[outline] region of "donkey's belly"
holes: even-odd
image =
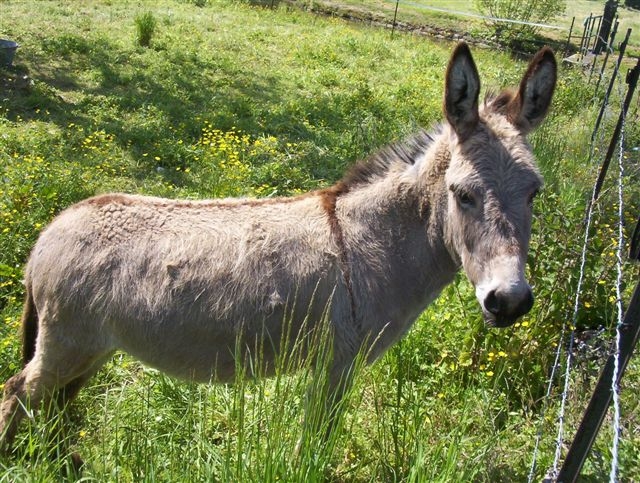
[[[179,378],[201,382],[217,381],[228,382],[233,380],[238,368],[242,367],[244,358],[246,367],[249,358],[254,359],[268,357],[269,361],[262,361],[263,365],[273,359],[273,351],[269,349],[258,354],[252,354],[245,349],[240,351],[241,343],[236,344],[235,337],[221,336],[217,337],[211,336],[197,339],[189,338],[173,333],[160,340],[152,340],[142,343],[131,338],[119,344],[123,350],[145,363],[166,373]],[[271,364],[267,364],[264,375],[270,375],[268,368]]]
[[[233,274],[212,279],[206,283],[191,279],[184,281],[181,289],[124,293],[109,300],[102,307],[118,346],[144,362],[176,377],[207,382],[211,380],[232,381],[239,368],[250,376],[273,375],[274,360],[281,351],[281,346],[290,347],[293,341],[298,339],[303,326],[307,331],[328,314],[330,300],[337,298],[335,276],[315,274],[299,282],[287,284],[278,279],[257,273],[253,283],[243,283]],[[283,343],[283,333],[287,335],[288,340]],[[152,294],[142,298],[139,293]]]
[[[196,321],[192,320],[166,321],[142,324],[131,320],[121,326],[123,330],[113,327],[118,333],[116,337],[118,347],[145,363],[178,378],[203,382],[217,381],[232,382],[239,369],[245,376],[273,376],[275,363],[282,346],[290,347],[292,344],[282,344],[282,315],[278,315],[270,319],[264,319],[260,321],[259,327],[240,324],[238,330],[230,329],[234,324],[224,321]],[[290,334],[297,334],[300,326],[293,320]]]

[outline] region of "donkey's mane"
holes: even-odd
[[[492,89],[487,90],[484,98],[484,102],[485,108],[489,108],[492,111],[505,114],[506,106],[512,101],[516,95],[515,89],[508,88],[500,91]]]
[[[341,180],[339,184],[344,188],[349,189],[360,185],[367,184],[387,174],[393,165],[399,164],[413,165],[422,153],[428,149],[441,129],[440,126],[430,132],[423,130],[405,140],[399,141],[383,148],[374,154],[352,166],[347,172]]]

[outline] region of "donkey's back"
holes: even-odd
[[[39,319],[40,344],[57,345],[59,354],[68,354],[68,368],[56,360],[58,386],[80,376],[95,363],[118,349],[123,349],[142,360],[174,375],[201,380],[232,378],[235,366],[234,353],[240,334],[252,347],[259,338],[267,358],[275,351],[282,338],[283,319],[288,318],[296,331],[305,318],[318,319],[331,294],[339,299],[336,257],[326,220],[316,195],[281,201],[232,200],[193,202],[124,195],[105,195],[84,201],[66,210],[43,232],[35,246],[26,271],[26,283]]]

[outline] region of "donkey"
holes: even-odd
[[[292,345],[282,343],[286,318],[292,335],[305,337],[305,328],[327,319],[330,329],[331,361],[328,370],[329,387],[337,389],[360,351],[366,349],[370,363],[406,333],[417,317],[462,268],[471,281],[487,325],[505,328],[531,309],[534,299],[525,275],[534,197],[543,183],[525,136],[542,122],[549,108],[556,82],[557,63],[550,48],[543,48],[534,56],[518,87],[479,103],[480,77],[468,46],[461,43],[453,51],[446,72],[444,103],[445,124],[385,149],[353,167],[343,179],[332,186],[292,198],[185,201],[113,193],[89,198],[65,210],[41,233],[25,269],[26,300],[22,319],[24,368],[6,382],[0,412],[0,437],[8,449],[27,406],[51,399],[64,406],[116,350],[122,350],[171,375],[202,382],[233,380],[238,357],[248,357],[257,345],[266,364]]]

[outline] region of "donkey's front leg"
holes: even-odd
[[[302,456],[306,453],[317,453],[319,447],[331,451],[337,440],[345,410],[345,403],[348,399],[349,389],[353,386],[354,358],[348,364],[343,361],[334,361],[327,367],[320,367],[315,370],[311,381],[307,388],[305,403],[305,410],[301,436],[296,446],[296,456]]]

